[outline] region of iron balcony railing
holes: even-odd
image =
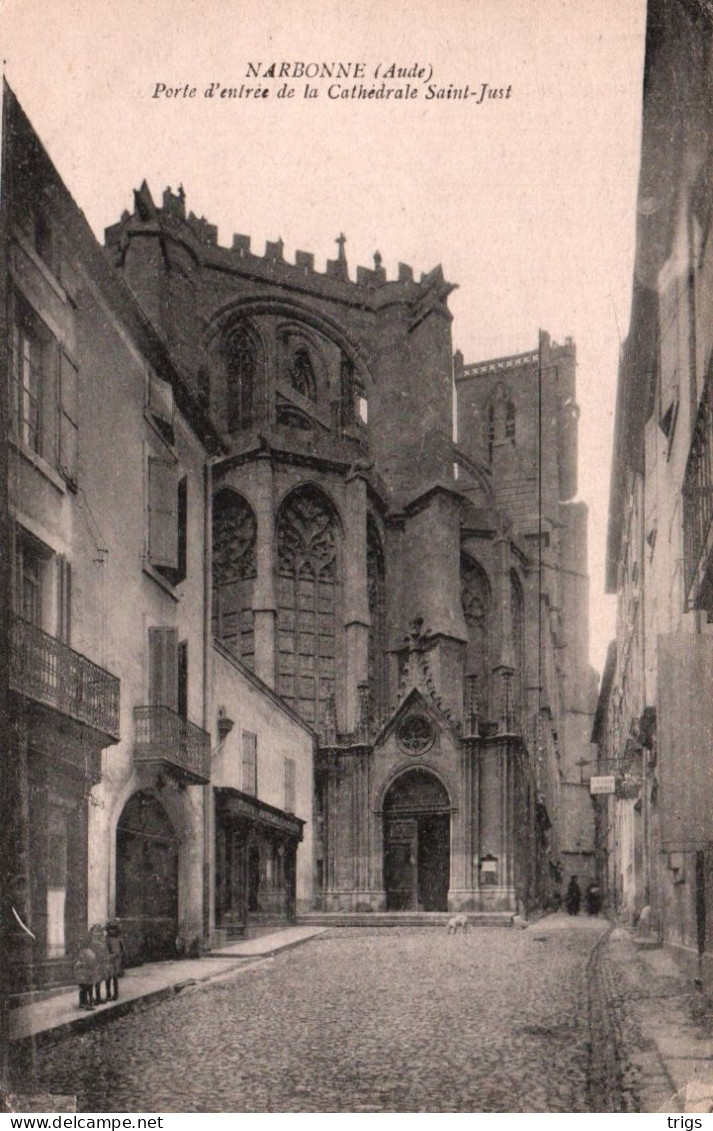
[[[66,644],[19,617],[12,616],[12,642],[10,668],[10,686],[16,692],[34,701],[45,705],[105,735],[112,743],[119,740],[119,713],[120,683],[119,679],[72,649]]]
[[[135,729],[134,761],[139,764],[156,764],[177,773],[192,784],[207,784],[210,780],[210,735],[199,727],[183,718],[167,706],[138,706],[134,707]]]
[[[711,385],[707,383],[698,409],[685,473],[683,491],[684,559],[686,603],[688,607],[699,607],[699,594],[707,589],[706,576],[711,548],[711,528],[713,520],[713,408],[711,404]]]

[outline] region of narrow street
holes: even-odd
[[[623,1066],[618,1062],[617,1043],[623,1029],[607,1003],[601,956],[611,930],[606,920],[550,916],[526,930],[485,928],[451,938],[439,929],[336,929],[297,949],[284,952],[258,969],[188,989],[173,999],[38,1050],[35,1065],[35,1090],[78,1094],[78,1111],[386,1112],[570,1112],[635,1110],[633,1098],[622,1090]]]

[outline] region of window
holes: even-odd
[[[165,706],[178,713],[179,699],[178,651],[178,633],[174,627],[150,627],[149,632],[149,706]]]
[[[255,347],[245,326],[238,325],[231,330],[226,337],[223,348],[226,361],[227,395],[227,430],[231,433],[250,426],[253,420],[257,361]]]
[[[340,581],[338,559],[338,521],[328,498],[315,487],[307,486],[294,491],[282,506],[277,521],[278,593],[277,627],[278,645],[278,692],[309,723],[322,722],[328,702],[334,694],[337,658],[337,616]]]
[[[492,401],[488,408],[488,460],[492,463],[496,432],[495,431],[495,408]]]
[[[174,460],[151,456],[149,461],[148,499],[149,503],[148,558],[150,564],[158,570],[175,586],[186,577],[187,556],[187,478],[178,479],[178,467]]]
[[[256,574],[256,541],[257,525],[253,511],[244,499],[230,489],[222,489],[215,497],[213,507],[213,551],[212,634],[249,667],[254,667],[254,636],[253,593]]]
[[[15,531],[15,545],[13,587],[13,608],[15,615],[32,625],[56,636],[59,641],[69,644],[71,639],[71,564],[64,556],[56,554],[47,546],[18,526]]]
[[[14,598],[16,615],[36,627],[43,627],[43,613],[46,596],[44,592],[46,563],[50,552],[41,547],[40,543],[23,532],[18,532],[16,540],[15,569],[15,591]]]
[[[257,796],[257,736],[254,732],[242,731],[242,791],[252,796]]]
[[[284,758],[284,811],[291,814],[295,812],[296,789],[296,764],[294,759],[288,758]]]
[[[177,712],[182,719],[188,720],[188,643],[185,639],[178,644],[177,661]]]
[[[370,708],[376,722],[380,722],[387,705],[386,692],[386,625],[384,557],[380,538],[374,521],[370,516],[367,520],[367,588],[370,622],[368,645],[368,676]]]
[[[515,709],[521,709],[523,705],[525,670],[525,636],[524,613],[524,599],[522,587],[516,573],[511,571],[510,579],[512,636],[513,640],[513,653],[516,670],[514,689],[515,693]]]
[[[43,375],[43,345],[32,327],[25,322],[17,320],[13,328],[13,420],[15,431],[23,442],[30,448],[38,453],[42,452],[41,433],[41,410]]]
[[[516,434],[516,418],[515,407],[512,401],[506,402],[505,421],[505,438],[514,442]]]
[[[490,665],[489,653],[490,589],[486,575],[479,565],[467,554],[461,554],[461,598],[468,636],[465,668],[468,709],[486,718],[488,713]]]
[[[11,409],[13,434],[25,445],[57,469],[70,485],[76,485],[78,448],[79,410],[78,370],[71,358],[63,351],[48,329],[27,305],[16,298],[12,334],[12,388]]]

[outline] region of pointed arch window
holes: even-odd
[[[461,554],[461,598],[467,632],[466,661],[465,667],[466,685],[469,690],[469,709],[476,710],[481,717],[488,716],[490,671],[490,610],[491,606],[490,587],[484,571],[468,554]]]
[[[492,401],[488,407],[487,423],[488,431],[488,460],[492,463],[496,432],[495,425],[495,407]]]
[[[525,655],[524,608],[524,598],[521,584],[515,571],[511,571],[510,580],[511,620],[513,644],[513,654],[516,670],[514,682],[515,704],[516,709],[521,709],[524,703]]]
[[[368,643],[368,678],[370,705],[374,720],[378,724],[383,717],[386,705],[387,688],[386,683],[386,617],[384,556],[380,536],[373,520],[370,516],[367,521],[367,588],[370,623]]]
[[[301,395],[312,400],[316,400],[316,384],[314,371],[309,352],[306,347],[300,347],[292,354],[289,371],[289,383]]]
[[[516,415],[514,403],[508,399],[505,408],[505,438],[514,442],[516,434]]]
[[[254,668],[254,638],[253,593],[256,574],[256,519],[251,507],[243,498],[230,489],[222,489],[215,497],[213,505],[212,546],[212,634],[250,668]]]
[[[337,517],[327,497],[315,487],[307,486],[292,493],[282,506],[277,519],[277,563],[278,599],[277,622],[278,652],[277,660],[279,693],[307,722],[319,724],[325,716],[327,705],[335,690],[338,644],[338,612],[341,582],[338,556],[339,532]]]
[[[255,405],[255,390],[257,367],[257,356],[254,343],[246,327],[239,324],[229,332],[224,343],[226,363],[227,397],[227,430],[231,433],[250,426],[253,422]]]

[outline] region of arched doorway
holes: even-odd
[[[384,801],[384,881],[387,910],[446,911],[449,882],[450,830],[450,801],[445,786],[431,773],[422,769],[413,769],[402,774],[389,788]]]
[[[129,961],[147,961],[175,956],[178,919],[178,843],[172,824],[159,801],[149,793],[139,792],[127,802],[118,824],[117,835],[116,914],[122,921],[123,932]]]

